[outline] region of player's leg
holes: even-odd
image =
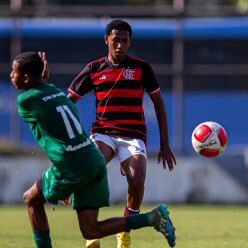
[[[159,231],[166,237],[168,231],[170,231],[172,224],[168,227],[167,224],[169,219],[166,212],[162,206],[145,214],[136,214],[123,217],[116,217],[108,219],[102,221],[98,221],[98,209],[105,206],[109,206],[109,191],[106,167],[103,162],[102,166],[98,166],[98,170],[95,170],[95,176],[92,171],[88,174],[92,176],[90,177],[86,175],[86,178],[95,178],[94,182],[90,180],[83,183],[86,183],[81,189],[76,191],[72,195],[72,204],[73,208],[77,210],[78,219],[81,232],[83,236],[87,239],[97,239],[123,231],[128,232],[132,229],[137,229],[148,226],[153,226]],[[91,161],[93,166],[95,159]]]
[[[92,209],[82,208],[84,209],[79,209],[77,210],[77,214],[79,222],[80,229],[82,234],[85,239],[97,239],[114,234],[119,231],[120,231],[124,230],[125,226],[125,219],[121,217],[117,218],[112,218],[102,221],[98,221],[98,217],[99,209]]]
[[[144,192],[144,186],[146,174],[146,157],[142,155],[138,154],[134,154],[122,162],[121,165],[122,170],[124,171],[127,179],[128,185],[128,190],[126,198],[126,206],[124,212],[124,216],[140,213],[140,207],[142,203]],[[129,248],[131,244],[130,232],[123,232],[117,234],[118,248]]]
[[[110,146],[106,144],[101,141],[94,141],[94,142],[103,155],[105,159],[106,164],[107,164],[114,158],[115,154],[113,150]]]
[[[106,164],[108,164],[117,154],[117,148],[112,139],[110,136],[96,133],[96,134],[91,135],[90,138],[95,144],[101,152],[103,155],[105,159]]]
[[[37,180],[37,181],[33,186],[24,193],[23,199],[27,209],[30,222],[33,232],[34,236],[34,240],[37,248],[41,247],[45,247],[49,248],[53,246],[51,244],[50,231],[47,216],[45,210],[44,205],[46,201],[43,196],[41,192],[42,187],[42,183],[41,178]]]
[[[146,162],[147,158],[145,145],[143,141],[138,139],[124,139],[119,143],[118,150],[118,156],[121,163],[121,170],[122,174],[126,176],[128,184],[127,201],[127,215],[128,213],[128,209],[135,210],[135,212],[139,211],[143,199],[144,191],[144,186],[146,174]]]
[[[110,138],[106,135],[98,134],[94,134],[90,136],[91,139],[102,153],[105,159],[106,164],[108,164],[116,155],[115,148],[113,143]],[[87,240],[86,243],[86,248],[100,248],[100,240],[96,239],[92,240]]]
[[[91,239],[100,238],[112,235],[118,232],[128,232],[133,229],[133,230],[138,229],[149,226],[153,226],[157,231],[161,232],[168,242],[171,247],[175,246],[175,240],[174,229],[171,221],[168,215],[167,209],[165,205],[160,205],[154,209],[150,212],[143,214],[137,214],[124,217],[115,217],[99,221],[98,220],[99,209],[85,208],[77,209],[77,212],[80,229],[83,237],[90,240]]]
[[[144,192],[144,188],[146,173],[146,158],[142,155],[138,154],[134,154],[134,155],[128,158],[120,164],[125,173],[127,179],[128,185],[127,200],[126,198],[127,203],[126,206],[128,212],[128,209],[139,210],[143,199]]]

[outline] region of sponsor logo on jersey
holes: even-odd
[[[46,96],[41,99],[45,102],[52,99],[59,97],[65,96],[66,95],[62,92],[60,92],[58,93],[47,96]]]
[[[79,144],[74,146],[70,145],[67,147],[67,151],[75,151],[87,146],[91,144],[89,137],[85,142]]]

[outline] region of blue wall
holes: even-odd
[[[248,102],[248,92],[244,93],[238,92],[200,92],[191,93],[187,92],[184,96],[184,135],[183,140],[185,153],[189,153],[193,152],[191,145],[191,133],[198,124],[205,121],[214,121],[220,123],[226,130],[229,136],[229,149],[236,145],[244,144],[248,144],[248,134],[247,130],[248,124],[248,116],[247,112]],[[18,128],[18,119],[15,100],[15,95],[17,91],[11,84],[1,83],[0,81],[0,121],[1,125],[0,132],[0,139],[14,139],[21,142],[22,145],[30,144],[33,145],[35,144],[34,140],[30,133],[28,125],[20,120],[21,128],[19,133]],[[154,111],[153,106],[148,96],[145,96],[144,103],[144,107],[148,130],[148,140],[147,145],[148,151],[156,152],[159,148],[159,138],[158,127]],[[81,99],[77,104],[81,118],[82,125],[88,133],[95,116],[94,97],[92,92]],[[169,131],[171,143],[173,148],[174,142],[172,134],[174,132],[172,123],[173,107],[173,99],[171,94],[167,92],[163,94],[167,110],[169,126]],[[13,119],[16,123],[17,130],[13,129]],[[63,92],[67,92],[65,88]]]
[[[246,109],[248,105],[248,92],[243,93],[236,91],[224,91],[224,86],[222,91],[185,92],[183,105],[184,115],[182,120],[174,120],[173,96],[167,91],[163,93],[168,115],[170,141],[173,148],[175,140],[173,136],[176,132],[173,121],[183,121],[184,132],[183,137],[184,152],[193,152],[191,145],[191,134],[193,130],[199,123],[210,120],[218,122],[226,128],[229,136],[229,149],[236,145],[248,144],[248,118]],[[93,56],[92,49],[86,49],[81,43],[76,47],[77,53],[72,53],[73,43],[67,43],[72,46],[63,47],[63,54],[59,47],[48,47],[52,39],[48,40],[42,38],[62,38],[71,37],[75,43],[74,38],[81,37],[93,37],[98,44],[104,33],[105,24],[110,20],[84,19],[80,20],[72,19],[54,19],[50,20],[44,19],[0,19],[0,37],[1,41],[0,52],[0,63],[10,63],[10,38],[15,31],[19,31],[22,38],[22,49],[31,48],[35,51],[37,45],[42,51],[44,43],[48,48],[44,51],[51,49],[55,54],[48,52],[50,56],[49,63],[59,63],[70,55],[70,60],[64,62],[71,63],[81,63],[84,68],[82,59],[88,62],[88,56]],[[182,23],[184,39],[204,39],[208,40],[215,39],[229,39],[248,40],[248,17],[239,18],[192,18],[184,19]],[[170,42],[177,36],[178,27],[175,20],[131,20],[135,39],[156,39],[166,43],[159,43],[159,54],[149,47],[144,48],[139,44],[142,49],[131,54],[139,57],[139,51],[143,56],[151,58],[150,62],[171,64],[172,50]],[[28,125],[20,121],[16,109],[15,98],[17,91],[8,83],[0,83],[0,138],[12,140],[19,142],[23,145],[29,144],[34,145],[34,140],[29,131]],[[148,140],[147,147],[149,151],[157,151],[159,147],[159,140],[158,129],[154,110],[149,97],[145,97],[144,106],[148,129]],[[95,113],[93,94],[88,94],[77,104],[80,114],[83,127],[89,132]],[[243,64],[247,62],[247,56],[242,56],[241,62],[231,55],[224,63],[236,63]],[[71,82],[75,75],[61,75],[59,83]],[[103,43],[95,46],[94,50],[101,51],[106,47]],[[171,78],[166,77],[161,81],[165,84],[170,83]],[[229,77],[227,82],[237,86],[236,81],[232,81],[233,77]],[[217,83],[212,78],[203,82]],[[200,63],[210,63],[214,59],[207,60]],[[8,74],[3,74],[4,79],[8,80]],[[238,78],[239,84],[246,82]],[[240,57],[239,52],[234,56]],[[189,63],[200,62],[194,60]],[[243,55],[246,51],[241,49]],[[208,50],[202,49],[204,53]],[[94,59],[99,57],[94,55]],[[226,85],[226,89],[231,90]],[[67,47],[67,53],[64,52]],[[142,42],[145,44],[152,43]]]

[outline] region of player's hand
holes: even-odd
[[[64,200],[62,202],[63,205],[71,204],[72,201],[71,196],[69,196]]]
[[[166,168],[166,163],[168,167],[171,172],[173,170],[175,165],[176,165],[176,160],[169,146],[168,148],[167,148],[163,148],[163,149],[161,148],[158,154],[158,163],[157,161],[158,165],[161,161],[162,159],[163,167],[165,170]]]
[[[41,52],[39,51],[38,53],[44,64],[44,68],[42,74],[42,79],[45,83],[48,79],[49,77],[49,72],[48,63],[46,59],[46,54],[45,52]]]

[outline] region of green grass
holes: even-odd
[[[248,248],[248,206],[239,206],[187,205],[169,205],[170,215],[176,227],[177,243],[176,247],[181,248]],[[24,205],[12,206],[2,205],[0,208],[0,218],[1,222],[0,229],[0,247],[9,248],[34,248],[32,233]],[[83,248],[85,243],[79,231],[76,214],[70,207],[59,206],[53,211],[51,207],[47,205],[47,211],[50,222],[52,239],[54,248]],[[132,231],[132,248],[164,248],[169,247],[161,234],[150,228],[145,228],[141,230]],[[120,216],[123,212],[123,206],[111,206],[113,207],[101,209],[100,219],[115,216]],[[116,248],[116,240],[115,235],[101,239],[103,248]],[[155,206],[142,206],[142,212],[145,212]]]

